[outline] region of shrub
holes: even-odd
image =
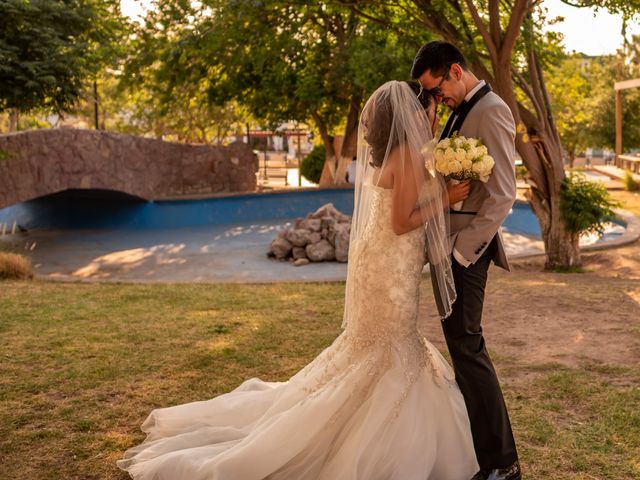
[[[623,182],[625,190],[630,191],[636,191],[640,190],[640,183],[635,180],[633,175],[631,171],[627,170],[626,170],[624,175]]]
[[[0,279],[29,279],[33,277],[33,273],[31,267],[31,262],[28,258],[18,254],[5,252],[0,252]]]
[[[315,183],[319,183],[325,160],[325,150],[323,146],[315,146],[309,154],[301,161],[300,170],[301,175],[311,182]]]
[[[621,207],[619,203],[612,200],[605,186],[601,184],[587,181],[584,175],[575,173],[565,177],[561,190],[561,200],[560,205],[565,222],[566,228],[569,232],[578,234],[585,233],[594,233],[603,234],[604,224],[616,218],[612,208]]]
[[[528,171],[526,167],[527,166],[521,165],[517,166],[516,167],[516,178],[521,180],[525,180],[528,174]]]

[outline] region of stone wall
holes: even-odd
[[[238,142],[226,147],[172,143],[159,140],[93,130],[69,129],[44,129],[0,135],[0,208],[67,189],[106,189],[119,191],[150,200],[174,198],[188,196],[204,196],[218,193],[255,191],[258,161],[249,146]]]

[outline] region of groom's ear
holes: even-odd
[[[459,65],[459,64],[455,63],[451,65],[450,70],[450,75],[457,80],[461,80],[464,72],[463,68]]]

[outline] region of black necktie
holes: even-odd
[[[462,110],[463,110],[464,106],[468,103],[466,99],[465,101],[463,98],[463,100],[458,107],[452,110],[452,115],[459,115]]]
[[[450,137],[454,132],[460,129],[468,113],[479,100],[492,90],[488,84],[485,84],[473,95],[469,101],[463,100],[459,106],[454,110],[452,112],[447,121],[444,129],[440,138],[440,140]]]

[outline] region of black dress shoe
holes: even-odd
[[[487,480],[522,480],[521,472],[518,461],[517,461],[508,467],[504,468],[491,470],[487,477],[483,477]]]
[[[482,469],[476,473],[471,479],[472,480],[486,480],[488,476],[491,472],[490,470],[484,470]]]

